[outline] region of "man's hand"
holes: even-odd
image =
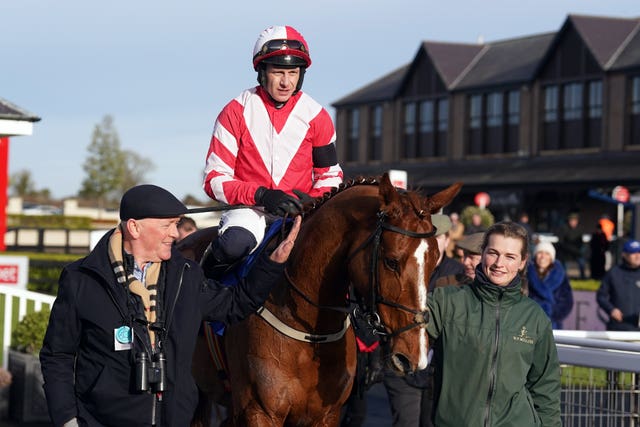
[[[296,239],[299,232],[302,218],[301,216],[297,216],[294,220],[293,225],[288,235],[271,254],[270,257],[271,260],[280,263],[284,263],[288,258],[294,245]]]
[[[623,313],[617,308],[615,308],[611,311],[610,316],[611,318],[618,322],[622,322],[623,320]]]
[[[287,215],[296,215],[300,213],[302,209],[302,206],[299,199],[284,192],[276,189],[272,190],[264,187],[259,187],[254,196],[256,204],[263,206],[269,213],[283,217]]]

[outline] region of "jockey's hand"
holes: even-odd
[[[293,192],[299,199],[303,205],[307,203],[313,202],[315,199],[308,194],[302,191],[295,189],[294,188]]]
[[[272,214],[283,217],[287,215],[293,216],[298,214],[302,211],[302,206],[299,199],[280,190],[274,189],[268,189],[264,187],[259,187],[254,196],[257,205],[264,206],[267,211]]]

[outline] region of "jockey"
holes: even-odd
[[[232,205],[240,204],[258,208],[237,209],[226,211],[219,222],[219,238],[212,243],[211,252],[217,266],[228,265],[252,252],[263,239],[266,225],[277,216],[297,215],[300,211],[302,203],[310,197],[318,197],[342,183],[343,173],[338,163],[335,145],[335,130],[329,113],[317,102],[301,90],[305,72],[311,64],[308,44],[301,34],[290,26],[273,26],[266,29],[259,35],[253,51],[253,66],[257,73],[258,86],[246,90],[226,105],[217,117],[207,155],[203,188],[212,199]]]

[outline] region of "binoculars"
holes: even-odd
[[[167,387],[166,370],[166,359],[164,353],[160,352],[153,354],[151,361],[146,351],[138,352],[135,359],[135,366],[136,382],[135,386],[137,391],[142,392],[146,391],[157,392],[165,391]]]

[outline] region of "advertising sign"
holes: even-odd
[[[29,264],[28,257],[24,256],[0,256],[0,285],[4,285],[26,290],[28,279],[28,268]]]

